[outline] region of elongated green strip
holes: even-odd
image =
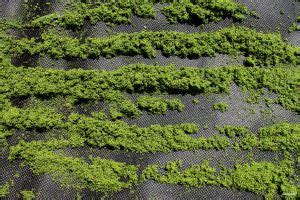
[[[250,12],[247,7],[234,1],[230,0],[199,0],[195,1],[180,1],[172,3],[162,9],[163,14],[166,16],[167,20],[173,23],[180,22],[178,23],[201,24],[205,24],[209,22],[216,22],[228,17],[232,18],[237,21],[241,21],[245,19],[247,15],[254,15],[254,12]]]
[[[30,27],[36,27],[41,28],[45,26],[54,26],[58,25],[63,27],[72,28],[79,28],[83,26],[85,20],[89,20],[93,24],[95,24],[102,21],[109,25],[118,24],[131,24],[131,18],[133,15],[144,18],[154,18],[155,16],[154,6],[152,3],[144,1],[105,1],[107,2],[95,3],[91,4],[87,3],[72,3],[70,8],[64,10],[63,15],[56,12],[54,13],[37,18],[30,22],[27,26]]]
[[[296,124],[283,122],[276,124],[260,128],[259,132],[257,134],[250,132],[247,128],[239,126],[225,126],[219,129],[220,134],[226,134],[228,137],[235,138],[234,146],[240,148],[244,150],[256,148],[267,151],[288,151],[297,152],[299,148],[300,128],[300,123],[294,123]]]
[[[213,136],[209,138],[202,137],[196,138],[186,135],[188,134],[197,133],[199,128],[197,125],[188,123],[184,124],[162,126],[160,125],[150,125],[152,126],[142,128],[135,125],[129,125],[122,121],[116,121],[112,122],[107,120],[102,120],[75,114],[70,116],[70,120],[69,131],[74,134],[79,134],[80,137],[84,138],[89,145],[100,147],[108,147],[121,150],[127,150],[144,153],[147,152],[165,152],[185,150],[206,149],[224,149],[229,146],[229,139],[221,136]]]
[[[179,184],[188,187],[201,187],[209,185],[223,186],[229,188],[234,188],[243,191],[250,191],[262,195],[267,199],[273,199],[276,194],[284,195],[289,194],[296,199],[297,187],[295,180],[291,179],[294,175],[294,161],[287,157],[286,159],[276,163],[262,161],[264,162],[257,162],[253,161],[245,164],[237,164],[234,168],[230,169],[223,168],[219,173],[216,168],[210,166],[210,162],[206,161],[201,164],[195,164],[185,169],[184,169],[181,161],[172,161],[161,167],[157,165],[149,165],[142,173],[141,179],[146,180],[151,179],[162,183],[171,184]]]
[[[156,114],[166,114],[166,113],[168,109],[172,110],[176,110],[180,112],[184,109],[185,106],[184,105],[180,100],[181,99],[164,99],[160,97],[144,96],[143,96],[139,98],[138,99],[136,103],[137,103],[138,107],[149,112],[149,113]]]
[[[40,28],[46,26],[53,26],[57,25],[69,28],[78,28],[83,26],[85,20],[89,20],[93,24],[102,21],[109,25],[116,24],[130,24],[132,15],[144,18],[155,18],[154,4],[148,1],[129,0],[131,1],[109,1],[98,3],[72,3],[70,8],[67,8],[61,16],[58,12],[36,18],[26,26]],[[192,24],[201,22],[203,24],[213,21],[219,21],[227,17],[230,17],[236,20],[241,21],[245,19],[247,15],[251,14],[247,7],[231,0],[216,0],[208,1],[203,0],[199,1],[184,1],[172,2],[167,6],[162,9],[162,14],[164,14],[169,22],[173,23],[177,22],[182,23],[188,23]]]
[[[134,64],[108,72],[104,70],[101,71],[76,69],[67,71],[54,69],[34,68],[27,69],[20,67],[18,68],[6,66],[2,66],[0,71],[1,93],[9,98],[22,96],[39,95],[47,96],[56,95],[70,96],[78,100],[83,99],[101,99],[110,102],[115,102],[119,104],[120,109],[133,114],[139,117],[139,113],[134,105],[122,95],[119,91],[131,93],[174,93],[190,94],[211,93],[229,93],[231,84],[234,83],[243,88],[255,94],[259,95],[264,87],[274,93],[278,94],[277,103],[281,104],[284,108],[299,112],[299,100],[298,96],[300,83],[299,68],[283,68],[279,67],[267,68],[220,67],[218,68],[200,68],[184,67],[177,69],[173,66],[150,66],[143,64]]]
[[[81,42],[81,40],[76,38],[62,36],[51,32],[42,34],[40,42],[33,38],[11,39],[6,39],[3,50],[4,54],[19,56],[25,54],[33,55],[37,54],[42,55],[48,55],[55,59],[63,59],[79,58],[83,59],[90,58],[95,58],[102,56],[109,58],[122,55],[126,55],[130,56],[137,55],[143,55],[150,58],[156,56],[156,50],[160,50],[166,56],[174,55],[184,58],[188,57],[193,59],[203,56],[213,57],[217,54],[238,55],[242,55],[246,56],[245,64],[252,66],[257,65],[261,66],[281,64],[286,63],[295,64],[299,62],[299,47],[295,47],[290,45],[283,40],[279,34],[263,33],[255,31],[257,30],[241,27],[230,27],[215,32],[205,33],[194,33],[190,34],[173,31],[160,31],[154,32],[148,31],[144,31],[136,33],[120,33],[109,37],[99,38],[88,38]]]
[[[69,156],[66,156],[60,153],[55,153],[49,150],[44,146],[40,148],[35,148],[35,146],[28,146],[18,152],[18,157],[22,159],[30,168],[34,174],[45,174],[50,175],[53,180],[61,184],[62,187],[73,188],[80,190],[86,188],[92,191],[102,192],[106,194],[119,191],[124,188],[128,188],[138,180],[137,172],[137,167],[133,165],[127,165],[123,163],[107,159],[94,158],[90,157],[90,164],[82,158],[77,158]],[[10,157],[11,161],[14,158]]]

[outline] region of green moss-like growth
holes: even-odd
[[[31,190],[22,190],[20,193],[22,197],[23,200],[32,200],[36,198],[36,197],[35,193]]]
[[[50,175],[53,180],[61,184],[61,186],[68,188],[73,188],[80,190],[86,188],[92,191],[101,192],[107,194],[119,191],[123,188],[129,187],[137,181],[137,167],[118,162],[111,160],[89,157],[89,163],[82,158],[77,158],[69,156],[66,156],[60,153],[55,153],[44,147],[38,149],[33,146],[27,146],[27,148],[19,149],[18,153],[18,157],[28,164],[33,173],[38,174],[45,174]]]
[[[218,110],[222,112],[228,111],[229,105],[225,102],[219,102],[221,103],[217,103],[213,105],[213,109],[216,110]]]
[[[41,34],[41,41],[37,41],[35,38],[9,39],[6,41],[2,52],[13,56],[19,56],[25,54],[33,55],[37,54],[42,55],[48,55],[55,59],[63,59],[79,58],[83,59],[90,58],[95,58],[102,56],[109,58],[122,55],[134,56],[135,55],[143,55],[149,58],[155,57],[157,50],[161,50],[164,56],[176,56],[195,59],[204,56],[212,57],[218,54],[225,54],[234,56],[241,55],[251,58],[251,65],[255,65],[260,66],[282,64],[287,63],[296,64],[300,61],[297,55],[299,48],[288,44],[283,40],[279,34],[264,33],[258,32],[256,30],[243,27],[230,27],[214,32],[194,33],[190,34],[173,31],[160,31],[154,32],[148,31],[144,31],[136,33],[119,33],[112,36],[101,38],[88,38],[84,40],[60,35],[50,32]]]
[[[223,186],[229,188],[234,188],[243,191],[250,191],[262,195],[267,199],[273,199],[276,194],[284,195],[284,193],[297,194],[297,187],[295,181],[290,179],[294,176],[294,172],[293,161],[289,159],[286,159],[276,164],[269,162],[258,162],[252,161],[251,163],[241,164],[237,164],[234,168],[230,169],[223,168],[220,172],[217,172],[216,168],[210,166],[209,162],[205,161],[201,164],[194,164],[184,170],[182,161],[171,161],[161,168],[156,165],[150,165],[142,172],[141,179],[144,180],[152,179],[161,183],[174,184],[179,184],[188,187],[201,187],[209,185]]]
[[[297,91],[299,86],[299,68],[284,68],[280,67],[266,68],[223,67],[215,68],[201,68],[184,67],[177,69],[173,66],[150,66],[143,64],[136,64],[124,67],[108,72],[104,70],[102,71],[76,69],[67,71],[54,69],[34,68],[27,69],[19,67],[2,66],[0,72],[0,79],[3,83],[2,92],[5,96],[3,99],[22,96],[35,96],[42,95],[46,97],[49,96],[59,95],[71,97],[73,103],[82,100],[102,100],[111,104],[123,115],[139,116],[140,112],[137,107],[120,92],[137,93],[175,93],[190,94],[213,93],[230,93],[230,84],[234,83],[258,97],[264,88],[268,89],[271,92],[278,94],[278,98],[273,102],[281,104],[284,108],[299,112],[299,100]]]
[[[7,181],[4,185],[0,185],[0,197],[4,197],[8,196],[10,192],[9,189],[10,186],[8,182]]]
[[[166,114],[166,113],[168,109],[172,110],[176,110],[180,112],[183,111],[184,107],[185,107],[183,103],[182,103],[180,99],[173,99],[167,100],[169,99],[164,99],[160,97],[143,96],[139,98],[136,103],[137,103],[138,107],[150,113],[155,114]]]
[[[196,133],[200,128],[195,124],[183,124],[162,126],[158,125],[150,125],[152,126],[142,128],[135,125],[129,125],[123,121],[118,120],[113,122],[106,120],[102,121],[97,119],[76,114],[70,115],[70,122],[69,129],[70,133],[77,134],[84,138],[89,145],[96,146],[101,148],[105,147],[109,147],[114,149],[127,150],[144,153],[149,152],[165,152],[185,150],[204,149],[225,149],[229,144],[229,140],[225,137],[218,137],[214,136],[209,138],[202,137],[196,138],[186,135]]]
[[[231,0],[213,0],[209,1],[205,0],[199,0],[195,1],[183,1],[175,2],[163,8],[162,12],[171,23],[177,23],[202,24],[206,24],[210,22],[216,22],[228,17],[232,18],[237,21],[243,21],[247,15],[254,15],[254,12],[250,12],[247,7],[241,4],[235,2]]]
[[[96,3],[72,3],[68,8],[64,10],[63,15],[56,12],[51,14],[36,18],[27,25],[27,27],[32,27],[41,28],[47,26],[60,26],[73,29],[77,29],[83,26],[86,19],[92,23],[90,24],[95,24],[98,22],[104,22],[108,25],[121,24],[130,24],[133,15],[144,18],[155,18],[155,13],[153,3],[142,1],[107,1],[106,2]]]
[[[239,126],[234,126],[228,125],[226,126],[221,127],[223,128],[219,128],[219,133],[224,134],[227,136],[231,138],[233,137],[237,137],[242,136],[248,133],[249,133],[249,129],[245,127]]]
[[[260,128],[258,134],[250,132],[248,128],[246,128],[239,126],[225,126],[219,129],[220,134],[226,134],[228,137],[233,138],[238,137],[234,144],[237,147],[244,150],[255,148],[255,147],[265,151],[272,151],[276,152],[281,151],[296,152],[298,148],[297,141],[300,136],[300,124],[295,124],[283,122],[269,126]]]

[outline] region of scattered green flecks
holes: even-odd
[[[229,105],[225,102],[219,102],[221,103],[217,103],[213,105],[213,109],[216,110],[220,110],[218,111],[223,112],[228,111],[229,107]]]

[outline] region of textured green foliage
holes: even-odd
[[[183,111],[184,107],[185,107],[183,103],[182,103],[180,99],[164,99],[160,97],[145,96],[141,96],[143,97],[138,98],[137,102],[136,102],[139,108],[147,111],[153,114],[166,114],[166,113],[168,109],[172,110],[176,110],[180,112]]]
[[[233,137],[237,137],[242,136],[248,133],[249,131],[249,129],[245,127],[239,126],[226,125],[219,129],[219,133],[224,134],[229,137],[231,138]]]
[[[13,107],[10,107],[6,110],[4,110],[0,111],[1,118],[0,119],[0,125],[2,125],[9,129],[28,130],[34,129],[39,130],[43,130],[50,129],[54,127],[61,127],[62,123],[63,115],[59,114],[56,113],[55,110],[49,109],[40,108],[32,109],[21,109]]]
[[[132,165],[127,165],[124,163],[106,159],[94,158],[90,157],[88,163],[82,158],[77,158],[63,155],[62,153],[55,153],[49,150],[45,146],[38,148],[35,146],[31,146],[27,145],[27,148],[19,149],[18,157],[22,159],[30,168],[35,174],[45,174],[50,175],[53,180],[61,184],[61,186],[68,188],[73,188],[80,190],[86,188],[92,191],[102,192],[106,194],[119,191],[123,188],[129,187],[137,181],[137,167]],[[124,178],[127,181],[123,181]]]
[[[246,128],[239,126],[225,126],[219,129],[219,132],[226,135],[231,138],[238,137],[234,144],[235,146],[244,150],[251,149],[256,147],[262,150],[269,151],[285,151],[294,152],[298,151],[299,147],[300,129],[300,125],[295,123],[296,124],[283,122],[276,124],[261,128],[257,134],[250,132],[248,128]]]
[[[147,152],[166,152],[184,150],[207,149],[225,149],[229,144],[229,140],[225,137],[215,137],[215,136],[208,138],[202,137],[196,138],[186,135],[189,134],[197,133],[199,129],[198,125],[185,123],[183,124],[162,126],[158,125],[150,125],[152,126],[142,128],[135,125],[129,125],[123,121],[118,120],[113,122],[108,120],[100,120],[82,115],[72,114],[70,117],[70,122],[69,129],[70,133],[77,134],[84,138],[89,145],[96,146],[101,148],[106,147],[122,150],[127,150],[144,153]]]
[[[36,54],[49,56],[56,59],[87,58],[95,58],[102,56],[109,58],[121,55],[126,55],[130,56],[137,55],[143,55],[150,58],[156,56],[156,50],[161,50],[165,56],[178,56],[184,58],[198,58],[202,56],[214,57],[217,53],[230,55],[234,56],[239,55],[247,56],[248,62],[250,57],[252,65],[256,65],[260,66],[281,64],[286,63],[297,64],[299,61],[297,54],[299,47],[292,46],[285,42],[279,34],[264,33],[258,32],[256,30],[243,27],[230,27],[215,32],[205,33],[192,33],[190,34],[173,31],[160,31],[154,32],[148,31],[144,31],[136,33],[119,33],[112,36],[100,38],[88,38],[82,41],[76,38],[64,36],[50,32],[42,34],[40,42],[33,38],[29,39],[27,38],[8,40],[2,51],[6,54],[19,56],[25,53],[32,55]]]
[[[35,193],[31,190],[22,190],[20,193],[22,197],[22,199],[27,200],[32,200],[36,198],[36,197]]]
[[[143,171],[141,177],[142,180],[146,180],[151,179],[162,183],[183,185],[187,187],[202,187],[208,185],[224,186],[230,188],[235,188],[242,191],[250,191],[265,196],[266,199],[273,199],[275,194],[291,193],[296,195],[297,191],[296,183],[292,180],[290,178],[294,176],[294,172],[293,161],[289,159],[286,159],[276,164],[269,162],[257,162],[253,161],[249,163],[241,164],[237,164],[234,168],[230,169],[223,168],[219,173],[216,168],[210,166],[210,162],[205,161],[201,164],[194,164],[185,169],[181,161],[171,161],[161,168],[156,165],[149,165]]]
[[[73,3],[65,9],[61,15],[57,12],[37,18],[30,22],[26,27],[36,27],[41,28],[45,26],[55,26],[57,25],[68,28],[79,28],[83,26],[85,20],[90,21],[92,25],[103,20],[107,25],[120,24],[130,24],[133,15],[144,18],[155,18],[154,4],[151,1],[135,0],[129,1],[107,1],[99,3]],[[246,6],[235,2],[231,0],[214,0],[210,1],[204,0],[200,0],[196,1],[175,1],[166,6],[162,10],[162,14],[164,14],[169,22],[173,23],[177,22],[194,24],[192,23],[207,23],[212,21],[216,22],[229,17],[235,20],[240,21],[244,20],[247,15],[251,15],[255,13],[249,11]]]
[[[9,188],[10,186],[8,182],[7,181],[4,185],[0,185],[0,197],[7,197],[5,196],[9,195]]]
[[[27,25],[29,27],[36,27],[41,28],[45,26],[60,26],[73,29],[77,29],[83,26],[85,20],[90,20],[91,24],[95,24],[98,22],[104,22],[108,25],[119,24],[130,24],[133,15],[144,18],[154,18],[155,14],[154,7],[152,3],[144,1],[105,1],[107,2],[95,3],[73,3],[68,8],[64,10],[63,15],[56,12],[51,14],[36,18]]]
[[[181,23],[198,24],[205,24],[211,22],[216,22],[221,20],[227,17],[229,17],[237,21],[241,21],[245,19],[247,15],[254,15],[254,12],[250,12],[247,7],[232,0],[198,0],[196,1],[180,1],[172,3],[162,9],[163,14],[166,16],[167,20],[173,23],[177,23],[177,22]]]
[[[216,110],[218,110],[222,112],[228,111],[229,105],[225,102],[219,102],[221,103],[217,103],[213,105],[213,109]]]
[[[56,95],[74,97],[75,101],[83,99],[100,100],[118,105],[118,109],[128,113],[138,116],[139,112],[134,104],[123,95],[120,91],[131,93],[162,93],[166,92],[171,94],[174,93],[193,94],[208,93],[230,93],[230,84],[234,83],[246,90],[250,91],[258,96],[264,88],[279,95],[275,102],[280,104],[285,108],[299,112],[299,106],[298,89],[300,85],[299,68],[280,68],[282,67],[264,68],[223,67],[215,68],[202,68],[182,67],[178,70],[173,66],[150,66],[143,64],[137,64],[124,67],[108,72],[104,70],[101,71],[76,69],[67,71],[54,69],[34,68],[27,69],[20,67],[16,68],[7,66],[2,66],[0,72],[0,81],[3,83],[0,91],[8,97],[31,96],[42,95],[46,97]]]

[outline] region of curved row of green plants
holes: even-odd
[[[135,125],[130,125],[122,120],[111,121],[104,112],[93,112],[91,117],[74,113],[72,113],[67,117],[45,108],[30,108],[23,109],[21,108],[11,107],[0,111],[1,116],[0,125],[2,138],[9,137],[14,130],[33,131],[45,131],[55,129],[65,134],[66,139],[75,138],[80,146],[85,143],[100,148],[106,147],[114,149],[131,151],[143,153],[150,152],[165,152],[185,150],[208,149],[224,149],[231,146],[234,148],[245,150],[256,148],[266,151],[286,151],[293,152],[297,150],[298,146],[297,140],[300,136],[300,124],[281,123],[259,129],[258,134],[253,133],[244,127],[236,126],[225,126],[219,129],[220,135],[215,135],[211,137],[195,137],[187,135],[198,133],[199,128],[196,124],[190,123],[185,123],[174,125],[168,125],[164,126],[158,125],[153,125],[146,127],[139,127]],[[8,136],[7,132],[11,133]]]
[[[149,31],[145,31],[134,33],[118,33],[112,36],[100,38],[92,38],[80,39],[62,35],[50,31],[41,35],[41,39],[31,38],[24,38],[18,39],[4,36],[0,38],[3,43],[1,52],[7,55],[11,55],[17,57],[23,55],[47,55],[55,59],[76,59],[97,58],[101,56],[108,58],[123,55],[131,56],[140,55],[151,58],[156,56],[156,50],[160,50],[164,56],[178,56],[184,58],[191,58],[193,59],[205,56],[212,57],[218,54],[225,54],[233,56],[237,56],[242,55],[246,57],[244,62],[246,66],[261,66],[283,64],[299,64],[299,47],[293,46],[284,41],[279,34],[257,32],[256,30],[243,27],[230,27],[215,32],[193,33],[188,34],[174,31],[159,31],[155,32]]]
[[[42,28],[46,26],[60,26],[73,29],[77,29],[83,26],[85,21],[90,21],[91,24],[95,24],[102,21],[109,25],[120,24],[130,24],[132,16],[137,16],[143,18],[155,18],[155,14],[154,3],[149,1],[135,0],[128,1],[110,1],[91,3],[72,3],[64,9],[62,14],[56,12],[36,18],[24,26],[29,27]],[[228,17],[238,21],[242,21],[249,15],[255,15],[246,6],[231,0],[210,0],[212,1],[202,0],[193,1],[187,0],[181,0],[172,2],[161,9],[162,13],[170,23],[175,23],[204,24],[211,22],[216,22]]]
[[[71,103],[82,100],[101,100],[106,101],[117,106],[118,113],[122,113],[126,116],[139,116],[140,112],[136,105],[127,98],[122,92],[133,93],[152,93],[161,94],[165,93],[174,94],[230,93],[231,84],[234,83],[241,87],[251,95],[258,96],[267,90],[278,95],[274,102],[281,104],[284,108],[299,112],[299,100],[298,96],[300,81],[299,72],[299,68],[287,68],[283,67],[261,68],[256,67],[250,68],[238,67],[199,68],[185,67],[177,68],[174,66],[154,66],[142,64],[136,64],[125,66],[109,72],[105,70],[100,71],[94,70],[73,69],[68,71],[55,69],[14,67],[5,65],[1,67],[0,74],[0,79],[2,86],[0,91],[4,98],[10,99],[15,97],[34,96],[48,98],[59,95],[69,98]]]
[[[30,169],[36,174],[45,174],[50,175],[53,180],[59,183],[63,187],[81,190],[86,188],[90,190],[109,194],[142,182],[151,179],[162,183],[183,185],[187,187],[203,187],[207,185],[224,186],[222,187],[233,188],[243,191],[250,191],[265,196],[266,199],[273,199],[276,194],[282,195],[289,194],[293,197],[296,197],[297,189],[294,167],[294,162],[290,154],[286,153],[284,159],[275,163],[263,161],[259,162],[251,161],[249,163],[237,164],[232,168],[228,168],[221,166],[221,170],[217,172],[217,168],[210,166],[209,162],[205,161],[201,164],[194,164],[187,168],[184,168],[181,161],[172,161],[161,167],[155,164],[146,166],[139,177],[138,172],[138,166],[131,165],[107,159],[94,158],[90,156],[88,162],[83,159],[70,156],[66,156],[64,152],[54,153],[53,149],[61,148],[62,146],[52,141],[44,142],[39,141],[27,142],[21,141],[18,145],[11,147],[9,160],[21,159],[24,163],[29,165]]]
[[[209,162],[205,161],[201,164],[194,164],[185,169],[181,160],[168,162],[166,165],[160,167],[156,164],[148,166],[142,173],[142,180],[153,180],[167,184],[176,184],[183,185],[187,187],[202,187],[209,185],[222,186],[228,188],[234,188],[243,191],[249,191],[264,196],[265,199],[274,199],[278,194],[284,198],[287,194],[290,199],[297,199],[297,187],[293,159],[288,155],[284,160],[275,162],[275,163],[263,161],[259,162],[253,161],[246,163],[237,164],[232,168],[228,168],[222,167],[220,171],[217,171],[217,168],[210,166]]]

